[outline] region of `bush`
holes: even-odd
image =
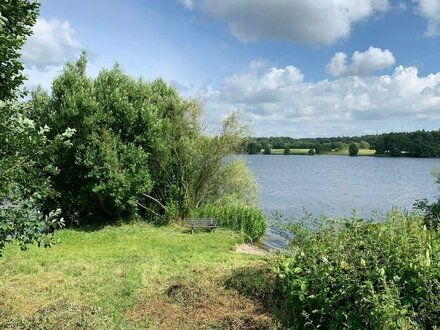
[[[428,228],[432,229],[438,227],[440,223],[440,201],[437,201],[431,204],[425,199],[421,200],[417,200],[414,204],[413,206],[415,210],[418,210],[422,212],[424,219],[424,223],[427,227]]]
[[[349,146],[349,155],[351,156],[355,156],[357,155],[359,151],[359,147],[358,144],[354,143],[351,143]]]
[[[315,155],[315,149],[312,148],[308,150],[308,155]]]
[[[267,219],[260,208],[239,202],[229,202],[222,205],[207,204],[199,208],[192,210],[191,215],[193,217],[209,217],[218,219],[220,226],[240,232],[243,236],[246,242],[255,242],[264,234],[267,227]]]
[[[409,215],[392,211],[384,222],[375,224],[358,219],[338,220],[318,223],[315,231],[298,225],[292,233],[299,234],[293,238],[291,256],[278,258],[274,270],[278,276],[278,285],[284,296],[285,303],[289,309],[289,315],[285,320],[286,324],[295,328],[312,327],[330,329],[355,328],[382,329],[432,329],[440,323],[440,237],[438,231],[426,229],[421,216],[416,214]]]
[[[61,208],[68,224],[86,224],[102,219],[130,218],[140,216],[163,223],[186,215],[188,210],[199,205],[217,201],[227,195],[233,194],[245,201],[250,199],[256,185],[245,162],[224,161],[229,157],[244,151],[250,134],[250,129],[237,112],[230,113],[224,120],[218,133],[214,136],[204,134],[202,110],[197,102],[185,99],[173,88],[161,80],[150,82],[135,79],[124,73],[118,65],[109,70],[103,69],[95,79],[86,75],[87,58],[84,52],[76,63],[67,63],[62,74],[55,79],[50,94],[40,88],[33,92],[30,112],[37,125],[50,127],[49,139],[61,134],[69,127],[76,130],[68,148],[58,148],[51,165],[59,170],[51,175],[54,193],[43,201],[44,209]]]

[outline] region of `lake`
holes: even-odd
[[[404,209],[410,209],[415,200],[425,198],[432,200],[439,195],[439,186],[431,173],[435,168],[440,167],[440,159],[393,158],[383,157],[350,157],[326,155],[305,156],[285,155],[245,155],[246,159],[250,168],[260,184],[261,188],[261,205],[266,214],[270,215],[275,211],[279,211],[289,216],[300,217],[304,215],[304,209],[317,216],[324,214],[328,216],[349,216],[355,208],[361,216],[368,217],[374,211],[383,214],[394,206]]]

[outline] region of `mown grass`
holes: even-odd
[[[62,230],[55,235],[62,242],[49,249],[33,247],[23,253],[15,246],[8,246],[0,260],[0,328],[20,324],[25,317],[28,323],[46,321],[49,326],[64,320],[46,320],[47,316],[40,308],[45,306],[51,312],[50,317],[66,317],[65,310],[80,311],[87,307],[98,312],[90,312],[92,320],[83,320],[83,327],[94,328],[93,324],[105,324],[105,328],[132,329],[141,328],[178,329],[204,328],[254,315],[270,323],[269,319],[255,303],[241,295],[236,291],[225,288],[224,282],[233,272],[244,267],[259,267],[266,262],[258,256],[236,254],[233,247],[241,241],[240,236],[224,229],[210,233],[199,232],[193,235],[178,227],[154,227],[143,222],[118,226],[108,226],[96,231]],[[57,314],[57,306],[65,312]]]
[[[348,156],[348,150],[342,150],[338,151],[334,151],[324,152],[321,154],[328,155]],[[309,149],[290,149],[290,155],[308,155],[308,153]],[[358,156],[374,156],[375,154],[375,150],[365,149],[360,149],[358,153]],[[272,149],[270,154],[277,155],[284,155],[284,149]]]

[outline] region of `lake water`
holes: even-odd
[[[246,155],[246,159],[250,168],[260,184],[261,188],[261,205],[266,214],[270,215],[275,211],[279,211],[287,215],[299,217],[304,215],[304,209],[315,215],[342,216],[351,214],[353,209],[357,210],[361,216],[369,216],[374,210],[382,214],[394,206],[404,209],[410,209],[415,200],[425,198],[432,200],[440,194],[439,186],[431,173],[436,168],[440,167],[440,159],[391,158],[375,157],[351,157],[324,155],[307,156],[283,155]]]

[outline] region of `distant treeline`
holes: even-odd
[[[300,138],[296,139],[289,137],[258,137],[249,142],[248,147],[248,153],[253,154],[262,152],[272,149],[312,149],[318,154],[333,151],[348,150],[350,144],[356,143],[360,149],[371,149],[376,150],[376,155],[387,155],[395,157],[403,156],[412,157],[440,157],[440,130],[428,131],[423,130],[412,132],[386,133],[378,135],[367,135],[356,137],[348,137],[348,136],[324,138]]]

